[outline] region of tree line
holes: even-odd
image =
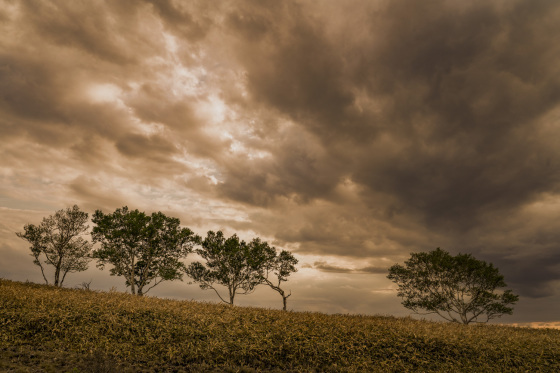
[[[287,310],[287,300],[290,295],[282,286],[295,271],[298,260],[289,251],[276,249],[258,237],[247,242],[234,235],[227,237],[220,231],[208,231],[204,240],[187,227],[181,227],[179,219],[157,212],[148,215],[143,212],[122,207],[107,215],[98,209],[93,215],[92,243],[85,240],[88,230],[88,215],[75,205],[44,218],[39,225],[26,224],[23,231],[15,234],[29,242],[33,263],[40,267],[45,282],[49,284],[43,264],[54,266],[54,286],[62,286],[67,274],[86,270],[90,260],[96,259],[98,269],[111,264],[110,275],[124,277],[126,285],[132,293],[141,296],[162,282],[182,279],[185,274],[205,290],[213,290],[222,302],[233,305],[237,294],[251,294],[257,286],[264,285],[279,293],[283,302],[283,310]],[[418,314],[436,314],[448,321],[460,323],[483,322],[514,312],[512,307],[520,298],[510,290],[498,291],[507,285],[497,268],[468,254],[453,255],[439,248],[430,252],[413,253],[404,265],[396,264],[389,268],[388,278],[398,285],[397,295],[402,298],[402,305]],[[186,266],[182,259],[195,252],[204,262],[196,261]],[[227,295],[221,294],[219,286],[227,288]],[[94,243],[100,243],[100,248],[93,249]]]
[[[83,238],[88,235],[88,214],[75,206],[57,211],[52,215],[45,217],[39,225],[25,224],[23,232],[16,232],[17,236],[29,242],[33,263],[39,267],[46,284],[50,284],[45,273],[45,265],[54,267],[53,286],[62,286],[67,274],[86,270],[90,261],[96,259],[98,268],[103,269],[110,264],[110,275],[122,276],[131,293],[141,296],[162,282],[182,279],[185,274],[202,288],[213,290],[222,302],[234,305],[236,294],[250,294],[260,285],[265,285],[282,295],[283,309],[287,310],[287,298],[291,295],[281,286],[296,269],[298,261],[291,252],[284,250],[279,251],[258,237],[248,242],[242,240],[235,234],[227,238],[221,231],[208,231],[204,240],[189,228],[181,227],[179,219],[157,212],[148,215],[138,210],[131,210],[126,206],[107,214],[97,209],[92,217],[91,243]],[[197,253],[203,260],[186,265],[183,261],[190,253]],[[227,297],[221,294],[217,285],[224,286],[228,292]],[[93,249],[96,243],[100,243],[99,248]]]

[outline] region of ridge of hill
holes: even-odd
[[[295,312],[136,296],[115,292],[102,292],[62,288],[0,279],[0,371],[17,372],[245,372],[315,372],[502,371],[560,372],[560,330],[534,329],[495,325],[463,325],[384,316],[330,315],[319,313]]]

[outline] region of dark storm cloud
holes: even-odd
[[[554,223],[550,222],[535,223],[531,222],[524,222],[529,226],[534,225],[529,229],[521,227],[518,232],[511,232],[508,239],[493,243],[494,253],[483,247],[471,246],[471,251],[477,257],[492,263],[497,267],[504,276],[507,284],[519,291],[522,295],[533,298],[540,298],[558,294],[558,284],[560,269],[560,248],[558,244],[560,236]]]
[[[140,79],[153,79],[158,69],[146,70],[151,58],[167,53],[161,38],[150,32],[150,28],[158,27],[159,20],[153,17],[150,6],[146,4],[119,2],[64,3],[31,1],[17,2],[8,16],[11,22],[5,26],[15,39],[3,39],[4,48],[0,56],[0,107],[3,114],[3,135],[7,136],[33,138],[38,144],[72,150],[74,158],[84,160],[84,169],[92,172],[105,161],[120,162],[111,158],[110,147],[131,158],[144,158],[147,162],[160,161],[160,166],[144,165],[143,170],[176,170],[177,166],[170,156],[178,152],[177,146],[168,140],[169,134],[142,134],[136,127],[136,120],[130,116],[130,110],[111,96],[111,91],[117,92],[124,100],[133,100],[134,94],[129,83]]]
[[[323,261],[319,261],[314,263],[313,268],[317,269],[324,272],[344,273],[367,274],[388,274],[388,268],[376,267],[372,266],[360,268],[354,269],[356,268],[347,268],[334,265],[328,263]]]
[[[146,149],[150,149],[152,153],[157,153],[161,160],[174,154],[176,150],[171,142],[159,136],[145,136],[132,134],[118,141],[116,146],[119,151],[124,154],[131,157],[145,156]]]
[[[253,100],[274,107],[295,120],[301,122],[326,136],[342,133],[350,118],[348,112],[353,101],[353,97],[343,78],[344,61],[337,51],[336,46],[327,39],[319,22],[303,12],[300,6],[287,2],[275,4],[270,3],[248,2],[252,6],[230,13],[227,24],[231,31],[240,37],[237,41],[239,57],[247,70],[247,87],[251,93]]]
[[[173,2],[169,0],[144,0],[151,5],[156,14],[160,16],[163,22],[164,26],[179,36],[186,37],[191,40],[200,40],[206,35],[212,25],[212,19],[204,15],[204,11],[200,9],[195,9],[199,11],[193,14],[192,10],[183,8],[194,5],[192,3],[188,4],[187,3]]]
[[[357,64],[356,77],[375,100],[375,95],[387,95],[392,102],[386,113],[394,125],[386,132],[399,138],[404,143],[401,152],[381,163],[364,161],[358,167],[354,178],[376,190],[382,190],[398,195],[403,204],[424,212],[429,222],[454,221],[464,229],[487,209],[514,209],[544,191],[558,189],[558,157],[555,149],[543,145],[538,118],[558,104],[560,85],[557,68],[551,62],[551,54],[559,55],[554,41],[560,30],[547,15],[558,10],[554,2],[537,2],[529,13],[521,3],[504,4],[502,8],[486,2],[462,7],[450,2],[415,3],[413,9],[398,2],[388,4],[384,12],[375,16],[370,27],[373,35],[383,35],[384,40],[373,47]],[[367,156],[373,158],[380,155],[373,150]]]
[[[41,10],[44,6],[47,19],[50,13],[57,21],[44,23],[55,28],[57,22],[65,25],[69,23],[75,24],[77,21],[56,8],[55,4],[44,2],[21,2],[18,16],[11,21],[16,24],[22,23],[22,31],[18,34],[31,46],[17,45],[10,45],[0,57],[0,80],[2,95],[0,106],[4,114],[10,116],[11,122],[19,122],[19,126],[31,136],[35,136],[38,141],[47,143],[56,141],[63,142],[68,140],[66,135],[70,129],[92,130],[109,138],[122,135],[123,112],[113,105],[102,105],[87,102],[79,91],[87,80],[84,76],[87,70],[87,76],[94,79],[100,75],[90,64],[89,60],[71,49],[57,49],[41,38],[48,37],[50,31],[41,29],[31,33],[27,28],[31,29],[44,19],[38,16],[36,5]],[[80,37],[66,30],[63,34],[73,38]],[[98,18],[101,22],[105,17],[98,14]],[[76,47],[87,48],[81,44]],[[97,35],[102,40],[108,39]],[[95,12],[89,16],[94,17]]]
[[[132,109],[139,119],[149,123],[156,123],[161,124],[174,132],[181,137],[182,146],[191,154],[207,158],[219,158],[222,151],[228,149],[230,142],[215,137],[204,132],[205,121],[197,117],[193,110],[197,103],[187,102],[183,99],[180,100],[170,97],[168,87],[156,86],[145,84],[141,88],[134,96],[127,100],[127,105]]]
[[[523,221],[523,207],[540,199],[543,194],[560,192],[560,156],[552,138],[558,138],[557,115],[550,114],[560,103],[560,70],[555,62],[559,59],[560,7],[555,1],[519,2],[471,2],[438,1],[424,2],[385,1],[372,7],[357,1],[366,10],[356,19],[348,17],[343,5],[328,4],[336,10],[328,14],[314,11],[318,5],[244,3],[240,10],[232,10],[224,27],[233,34],[236,56],[246,71],[246,85],[252,102],[294,122],[293,131],[318,150],[310,157],[294,150],[295,140],[286,141],[277,152],[272,149],[273,161],[244,161],[224,170],[225,181],[221,188],[224,194],[245,203],[266,206],[285,197],[304,204],[316,199],[334,200],[334,191],[347,178],[361,186],[360,197],[367,209],[360,212],[359,222],[384,220],[396,227],[411,227],[408,233],[391,234],[395,241],[384,239],[390,253],[430,250],[445,244],[454,252],[467,240],[472,247],[483,245],[479,255],[501,250],[495,242],[485,241],[486,237],[473,238],[481,225],[494,232],[502,232],[501,217],[507,214]],[[351,233],[344,223],[318,215],[292,228],[288,222],[276,227],[276,237],[285,242],[300,243],[301,251],[348,254],[368,253],[367,239],[377,228]],[[518,285],[525,279],[532,285],[521,290],[524,294],[559,277],[551,270],[539,272],[537,260],[514,279]],[[527,254],[540,250],[539,244],[517,246],[513,235],[507,250]],[[331,209],[333,216],[345,215],[350,207],[343,205]],[[513,263],[494,259],[507,268]],[[551,268],[559,262],[551,256]]]
[[[320,262],[315,262],[313,268],[326,272],[345,273],[349,273],[354,272],[354,270],[349,268],[339,267],[341,266],[332,265],[322,261],[318,261]]]
[[[1,98],[0,103],[2,110],[14,115],[28,119],[60,120],[62,116],[58,113],[53,113],[53,106],[55,106],[60,90],[56,83],[56,73],[50,70],[41,63],[37,57],[27,59],[14,57],[3,53],[0,56],[0,82]]]
[[[130,1],[104,2],[98,1],[86,2],[49,2],[33,0],[23,0],[21,4],[21,10],[32,29],[44,39],[56,44],[82,50],[97,58],[119,64],[137,64],[140,57],[145,58],[150,55],[157,46],[150,42],[149,38],[144,38],[139,28],[141,20],[137,16],[138,3]],[[127,35],[127,28],[135,28],[139,33],[132,35]]]
[[[122,205],[126,205],[127,201],[127,197],[121,193],[100,184],[97,180],[85,176],[81,176],[70,182],[69,189],[70,193],[76,198],[82,201],[83,208],[92,211],[98,209],[108,210],[113,209]]]
[[[271,204],[278,198],[293,198],[300,202],[305,202],[313,198],[327,197],[332,191],[338,182],[339,175],[331,171],[335,168],[342,167],[338,159],[332,158],[318,145],[313,137],[307,136],[296,128],[266,137],[275,139],[268,142],[269,146],[266,150],[271,156],[260,159],[249,159],[245,157],[223,160],[226,166],[227,178],[220,188],[224,195],[239,201],[259,206],[267,206]]]
[[[559,164],[556,149],[543,145],[537,119],[558,103],[560,88],[556,66],[551,55],[558,57],[558,48],[554,41],[560,30],[548,15],[559,8],[554,2],[540,2],[528,11],[522,3],[499,4],[483,2],[461,5],[454,2],[435,1],[431,2],[388,2],[370,15],[365,24],[353,24],[346,19],[347,35],[366,27],[368,33],[355,39],[328,39],[321,23],[294,5],[277,6],[269,12],[264,4],[230,14],[228,26],[245,41],[238,50],[247,73],[247,86],[254,100],[277,110],[298,123],[302,131],[309,131],[322,140],[329,154],[312,161],[328,170],[331,189],[346,174],[372,190],[385,192],[396,197],[402,206],[421,212],[429,224],[450,223],[461,229],[476,223],[477,215],[488,209],[514,209],[542,192],[557,188]],[[319,188],[308,190],[317,178],[312,172],[296,186],[286,183],[285,188],[307,197],[325,195]],[[297,174],[292,159],[280,165],[290,174]],[[343,159],[346,167],[340,167],[332,159]],[[263,188],[274,196],[275,188]],[[239,176],[232,174],[232,186]]]
[[[521,261],[507,260],[497,258],[493,261],[503,268],[501,272],[504,276],[509,286],[514,288],[524,295],[533,298],[545,297],[558,294],[558,290],[557,285],[552,281],[558,281],[559,277],[560,261],[560,247],[551,248],[555,251],[532,259],[525,259]]]

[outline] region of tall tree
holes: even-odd
[[[49,285],[43,264],[52,265],[54,269],[54,286],[62,286],[67,274],[86,270],[90,259],[89,254],[93,246],[82,237],[88,229],[86,223],[88,219],[88,214],[80,210],[75,204],[74,207],[56,211],[54,215],[46,216],[39,225],[28,224],[24,226],[24,232],[19,232],[15,235],[30,242],[31,255],[35,258],[33,263],[40,267],[45,283]]]
[[[474,322],[487,322],[491,319],[500,317],[504,314],[512,314],[513,308],[508,306],[515,304],[520,298],[509,290],[501,291],[495,290],[507,286],[503,277],[493,265],[476,259],[471,254],[460,254],[453,256],[439,248],[427,253],[413,253],[404,266],[397,264],[390,268],[388,278],[398,285],[398,296],[403,298],[402,305],[418,314],[429,314],[434,313],[449,321],[467,324]]]
[[[256,286],[262,283],[262,271],[268,257],[263,251],[264,247],[258,237],[249,243],[242,240],[235,234],[228,238],[224,237],[223,232],[208,231],[206,238],[202,241],[201,248],[194,251],[205,260],[205,265],[200,262],[194,262],[189,265],[186,270],[187,275],[203,289],[213,289],[222,302],[233,305],[236,294],[250,294],[255,290]],[[229,295],[223,298],[216,285],[226,286]]]
[[[278,254],[273,246],[272,251],[266,251],[272,254],[268,256],[264,269],[262,278],[263,282],[282,296],[283,304],[283,310],[287,311],[287,298],[291,296],[291,291],[287,294],[281,287],[282,282],[287,281],[287,277],[292,273],[297,271],[295,265],[299,262],[290,252],[283,250]],[[272,274],[273,280],[269,279]]]
[[[106,264],[112,264],[110,271],[111,275],[123,276],[132,294],[142,295],[163,281],[168,281],[182,278],[185,266],[181,260],[191,252],[195,243],[201,239],[188,228],[181,228],[179,219],[167,216],[160,212],[154,213],[150,216],[137,210],[130,210],[126,207],[116,209],[113,214],[105,214],[98,209],[95,213],[92,220],[95,225],[92,232],[93,241],[101,243],[101,248],[94,251],[93,255],[98,261],[97,267],[103,269]]]

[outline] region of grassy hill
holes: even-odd
[[[531,329],[485,325],[459,325],[380,316],[351,316],[293,312],[151,298],[142,298],[122,293],[64,289],[0,279],[0,371],[27,372],[160,372],[204,371],[255,372],[261,371],[348,372],[358,371],[369,372],[443,371],[448,372],[501,371],[560,372],[560,331],[549,329]]]

